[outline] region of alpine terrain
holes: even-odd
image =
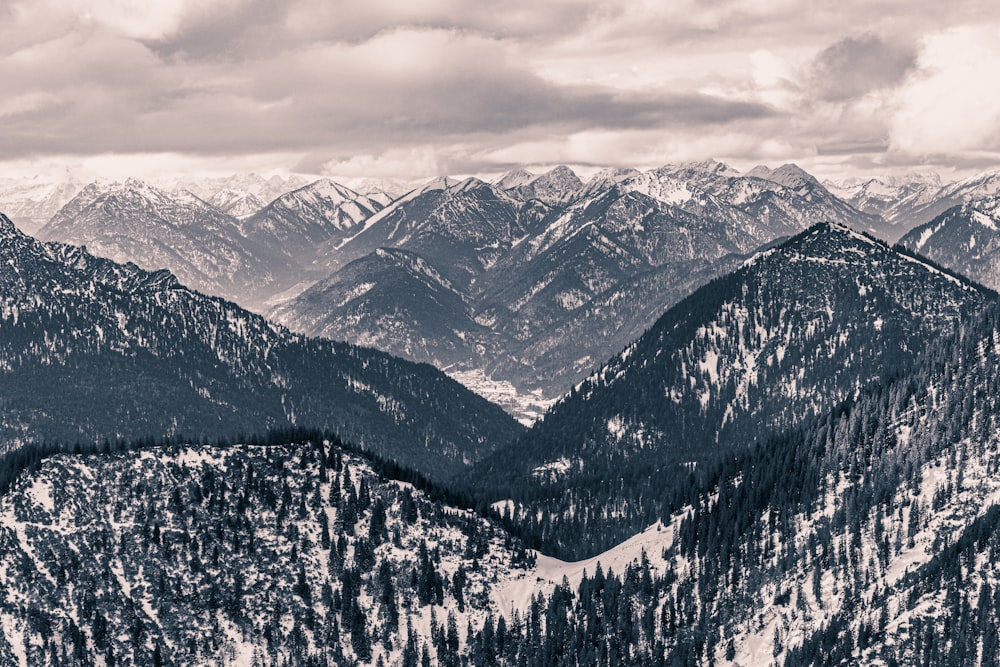
[[[993,288],[1000,287],[1000,200],[996,196],[954,206],[926,224],[917,227],[900,239],[900,244]]]
[[[641,334],[659,314],[703,282],[734,268],[754,250],[828,219],[863,230],[883,228],[882,218],[852,208],[795,165],[741,175],[723,163],[710,162],[669,165],[646,172],[619,169],[598,173],[585,184],[566,166],[538,175],[517,169],[494,181],[440,179],[408,193],[365,221],[354,235],[326,242],[321,252],[333,274],[269,311],[274,318],[300,332],[371,344],[413,360],[430,362],[484,391],[505,383],[516,396],[507,409],[529,420],[606,358]],[[393,285],[405,303],[373,285]],[[405,251],[408,255],[385,255],[387,249]],[[407,263],[386,260],[406,256]]]
[[[333,429],[359,445],[439,477],[453,473],[516,435],[520,428],[498,408],[427,365],[416,365],[374,350],[295,335],[227,301],[189,290],[167,271],[151,272],[96,257],[75,246],[40,242],[17,231],[9,220],[0,216],[0,320],[5,333],[0,343],[0,394],[4,408],[0,433],[7,449],[21,443],[57,440],[63,443],[185,435],[200,438],[216,438],[263,432],[270,428],[305,424]]]
[[[61,229],[113,219],[136,235],[140,219],[201,244],[218,232],[286,269],[273,313],[319,339],[285,329],[224,299],[192,290],[172,273],[97,257],[81,246],[34,240],[0,217],[0,649],[0,663],[16,665],[837,665],[992,665],[1000,663],[1000,576],[995,567],[1000,551],[1000,301],[990,288],[997,209],[986,177],[962,186],[963,198],[893,247],[882,240],[907,224],[882,217],[892,196],[853,205],[794,165],[738,173],[720,162],[601,172],[585,183],[563,167],[538,176],[518,170],[493,181],[440,179],[389,202],[323,181],[293,190],[246,216],[224,190],[215,202],[134,182],[86,187],[49,225]],[[516,404],[529,394],[542,416],[527,428],[438,370],[425,361]],[[344,338],[407,356],[410,361],[328,338]],[[303,276],[325,276],[307,287],[290,281]]]
[[[908,366],[931,342],[995,299],[993,292],[845,227],[823,223],[752,259],[739,270],[704,286],[664,314],[644,335],[578,385],[515,443],[477,464],[482,483],[495,486],[491,500],[513,500],[514,513],[525,512],[527,524],[551,547],[573,557],[613,544],[648,523],[683,485],[687,471],[713,464],[752,443],[851,398]]]

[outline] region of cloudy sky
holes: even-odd
[[[740,168],[795,161],[824,177],[934,169],[957,175],[1000,167],[1000,3],[990,0],[450,0],[0,0],[0,176],[66,172],[83,177],[248,171],[414,178],[444,174],[493,173],[515,165],[541,166],[566,163],[586,169],[610,165],[649,167],[683,160],[721,158]]]

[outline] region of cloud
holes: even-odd
[[[926,38],[919,62],[919,69],[899,92],[890,126],[892,148],[914,155],[991,151],[1000,152],[1000,91],[994,83],[1000,63],[1000,25],[961,27],[930,35]]]
[[[855,37],[849,37],[839,41],[821,51],[813,61],[809,77],[813,92],[820,100],[836,102],[856,99],[876,90],[884,89],[899,84],[915,66],[917,57],[916,49],[911,44],[891,44],[872,33]]]
[[[321,45],[257,62],[251,72],[224,64],[168,63],[145,45],[95,28],[85,35],[71,34],[14,55],[0,64],[0,76],[21,85],[28,99],[45,89],[49,110],[18,119],[16,137],[0,146],[0,156],[10,157],[27,152],[126,152],[177,151],[208,154],[302,149],[379,149],[438,140],[453,143],[482,135],[500,136],[527,131],[566,134],[588,128],[704,127],[771,115],[766,105],[693,92],[611,90],[595,86],[563,85],[539,77],[519,64],[498,40],[437,29],[402,29],[382,33],[364,43]],[[60,64],[70,50],[76,56],[64,66]]]
[[[992,81],[990,67],[975,60],[997,63],[993,33],[960,25],[1000,21],[1000,13],[975,0],[953,0],[945,17],[909,0],[816,0],[805,9],[793,0],[679,0],[675,2],[574,0],[487,2],[467,0],[219,0],[0,0],[0,116],[5,122],[0,161],[22,165],[47,156],[162,156],[166,166],[183,156],[212,166],[284,159],[288,168],[379,172],[496,169],[512,163],[642,164],[675,159],[715,157],[748,160],[854,160],[856,164],[954,154],[956,162],[997,144],[994,94],[985,84],[962,90],[962,72],[976,71],[979,82]]]

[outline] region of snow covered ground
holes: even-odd
[[[545,398],[540,390],[528,391],[520,390],[508,381],[494,379],[486,375],[482,369],[464,370],[444,369],[448,375],[479,395],[502,407],[524,425],[529,426],[542,416],[545,412],[557,399]]]
[[[629,564],[641,562],[644,552],[649,562],[651,571],[663,572],[668,564],[662,557],[664,550],[672,545],[676,526],[657,523],[622,543],[594,557],[580,561],[570,562],[536,553],[536,564],[534,568],[497,586],[493,592],[493,601],[500,612],[507,613],[512,609],[523,611],[530,606],[531,598],[540,592],[548,596],[565,578],[573,591],[577,588],[585,573],[592,577],[599,563],[605,573],[611,572],[622,573]]]

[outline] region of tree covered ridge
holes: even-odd
[[[995,293],[865,236],[838,226],[818,225],[755,258],[738,271],[710,282],[663,315],[649,331],[571,392],[526,434],[474,466],[475,485],[491,502],[510,498],[521,515],[512,523],[528,525],[531,543],[567,558],[583,558],[612,546],[675,509],[692,469],[713,470],[716,462],[756,442],[763,442],[899,374],[908,374],[933,347],[995,302]],[[554,462],[563,468],[559,476],[541,473]]]
[[[129,439],[185,433],[198,439],[224,437],[297,424],[334,430],[354,441],[443,479],[521,431],[521,427],[500,409],[429,366],[400,360],[375,350],[299,336],[231,303],[184,288],[166,272],[151,273],[91,256],[82,249],[36,241],[6,224],[0,231],[0,342],[0,401],[4,407],[0,436],[9,446],[41,439],[65,442]]]

